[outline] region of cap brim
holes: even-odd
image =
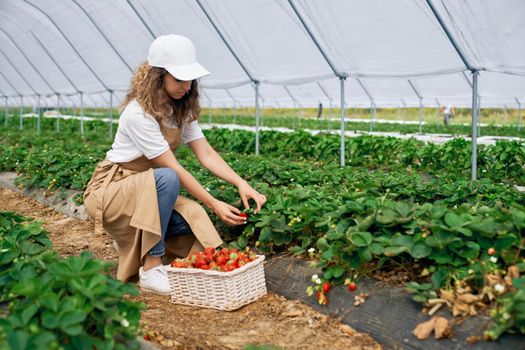
[[[171,67],[164,67],[171,75],[180,80],[184,81],[188,81],[197,79],[210,74],[205,68],[198,63],[193,63],[193,64],[181,66]]]

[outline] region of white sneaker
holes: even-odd
[[[162,295],[170,295],[170,289],[169,278],[167,273],[164,269],[163,265],[159,265],[146,271],[143,270],[143,267],[140,267],[139,272],[139,285],[142,290]]]

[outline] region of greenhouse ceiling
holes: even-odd
[[[106,1],[84,0],[1,0],[0,5],[0,93],[9,104],[16,105],[22,100],[33,104],[40,95],[41,103],[53,106],[59,97],[62,104],[78,104],[81,99],[88,106],[106,106],[111,98],[117,104],[126,92],[133,70],[145,60],[150,43],[158,35],[173,33],[185,35],[196,44],[199,61],[213,74],[201,80],[203,106],[217,107],[255,106],[255,85],[259,90],[262,105],[276,107],[340,106],[342,84],[346,107],[409,107],[442,105],[471,106],[473,72],[479,72],[478,95],[482,107],[499,107],[518,108],[525,99],[525,1],[519,0],[322,0],[114,0]]]

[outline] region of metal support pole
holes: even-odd
[[[261,102],[260,119],[260,126],[264,126],[264,106],[265,100],[262,98],[261,97],[262,102]]]
[[[257,155],[259,155],[259,123],[260,119],[259,102],[259,82],[255,82],[255,97],[256,117],[256,123],[255,127],[256,135],[256,141],[255,148],[256,146],[255,153]]]
[[[477,130],[476,130],[478,115],[478,80],[479,71],[475,70],[472,72],[473,76],[472,104],[472,138],[471,136],[472,141],[471,170],[471,177],[472,181],[476,181],[477,175]]]
[[[22,117],[23,111],[23,97],[24,96],[20,95],[20,99],[19,120],[19,129],[22,130],[23,128],[23,121]]]
[[[377,116],[377,107],[374,102],[373,107],[373,121],[374,127],[376,122]]]
[[[84,134],[84,107],[83,92],[80,92],[80,130],[82,137]]]
[[[40,133],[41,125],[41,106],[40,108],[41,97],[42,96],[38,95],[37,100],[37,132]]]
[[[419,134],[422,134],[422,130],[423,112],[423,107],[422,98],[419,98],[419,103],[420,101],[419,108]]]
[[[345,120],[345,90],[344,92],[345,84],[345,77],[340,77],[340,86],[341,94],[340,109],[341,113],[340,117],[341,125],[341,144],[340,165],[343,166],[345,165],[345,142],[344,138],[345,126],[344,124]]]
[[[60,94],[57,94],[56,114],[56,132],[59,132],[60,130],[59,113],[60,115]]]
[[[480,129],[481,119],[481,110],[480,106],[481,106],[480,96],[478,96],[477,99],[477,109],[478,107],[477,114],[477,136],[480,137],[481,135]]]
[[[111,90],[109,90],[110,95],[109,96],[109,115],[110,119],[109,126],[109,137],[111,141],[113,138],[113,91]]]

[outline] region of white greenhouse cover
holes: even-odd
[[[480,71],[478,96],[482,107],[516,107],[525,101],[525,0],[515,0],[220,0],[1,0],[0,5],[0,92],[8,105],[37,104],[55,106],[58,98],[61,105],[79,106],[81,97],[85,106],[107,106],[113,90],[113,105],[119,104],[128,88],[133,70],[146,59],[147,51],[154,37],[162,34],[175,33],[187,36],[195,43],[199,60],[212,74],[201,80],[203,106],[227,107],[256,105],[254,83],[259,83],[260,105],[280,107],[340,106],[340,77],[346,77],[344,94],[346,107],[399,107],[436,106],[443,103],[468,107],[472,105],[472,70]]]

